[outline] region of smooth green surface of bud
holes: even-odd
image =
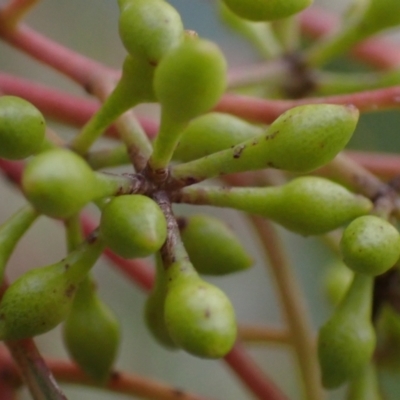
[[[272,123],[265,134],[248,140],[233,147],[187,163],[171,167],[171,176],[179,180],[194,182],[225,174],[269,168],[273,168],[302,173],[309,172],[318,168],[332,160],[345,146],[350,139],[354,131],[358,120],[359,112],[354,106],[349,106],[322,104],[315,104],[295,107],[285,112]]]
[[[322,104],[318,105],[306,105],[293,108],[283,114],[274,121],[268,129],[267,134],[264,140],[269,147],[271,156],[267,166],[291,171],[308,172],[321,166],[332,160],[347,144],[355,130],[359,115],[358,110],[353,106]]]
[[[354,271],[375,276],[382,274],[394,266],[400,256],[400,235],[396,228],[391,224],[383,219],[372,215],[360,217],[351,222],[344,232],[340,244],[341,251],[345,264]]]
[[[120,328],[117,320],[113,313],[101,300],[96,294],[94,284],[87,277],[79,287],[73,302],[72,308],[64,324],[64,339],[68,352],[76,362],[91,378],[100,383],[105,382],[109,376],[110,371],[115,359],[120,341]]]
[[[37,211],[54,218],[66,218],[76,213],[84,206],[93,199],[96,193],[96,189],[95,180],[93,172],[87,163],[79,156],[71,151],[63,149],[57,148],[42,153],[38,155],[27,165],[22,178],[22,186],[24,194]]]
[[[373,206],[370,200],[362,196],[353,194],[341,185],[320,177],[307,176],[294,179],[283,186],[261,188],[239,188],[189,187],[182,190],[183,196],[181,201],[196,204],[202,204],[234,208],[271,219],[292,231],[305,235],[317,235],[331,231],[359,216],[369,213]]]
[[[342,186],[326,179],[317,177],[308,176],[297,178],[277,190],[276,198],[266,205],[266,215],[288,229],[304,235],[315,235],[325,233],[337,228],[351,220],[370,211],[372,207],[372,203],[366,198],[352,193]],[[262,213],[262,204],[253,204],[255,211],[258,207],[259,212]]]
[[[139,195],[123,195],[112,199],[102,210],[100,225],[100,231],[107,245],[117,254],[125,258],[131,258],[146,257],[154,253],[160,249],[166,239],[167,231],[167,224],[163,213],[159,206],[151,199],[145,196]]]
[[[93,238],[59,262],[45,267],[30,270],[12,283],[5,293],[0,303],[0,340],[17,340],[34,336],[44,333],[52,329],[64,320],[70,311],[77,288],[104,249],[103,243],[98,238]]]
[[[220,358],[227,354],[231,349],[235,341],[237,331],[234,310],[226,295],[218,288],[202,280],[196,275],[188,277],[174,279],[169,283],[164,312],[165,322],[171,337],[175,343],[191,354],[205,358]],[[167,276],[171,274],[171,270],[182,267],[177,264],[171,266],[167,271]]]
[[[174,154],[174,159],[185,162],[200,158],[208,155],[231,147],[248,139],[262,134],[265,130],[260,127],[256,126],[234,116],[227,114],[212,112],[196,118],[192,120],[182,134]]]
[[[46,127],[44,118],[37,108],[27,101],[21,98],[13,96],[0,96],[0,157],[15,160],[25,158],[35,153],[40,149],[45,136]]]
[[[186,218],[179,219],[180,230],[183,243],[191,261],[198,272],[202,274],[215,275],[223,275],[247,269],[253,264],[253,260],[243,247],[241,243],[228,226],[219,219],[206,215],[197,215]]]
[[[230,9],[242,18],[257,21],[268,21],[285,18],[300,12],[312,4],[312,0],[223,0]]]
[[[162,60],[156,70],[154,80],[154,88],[159,101],[167,118],[176,122],[183,121],[185,122],[211,109],[216,103],[224,92],[226,84],[226,61],[220,49],[210,41],[196,38],[192,38],[184,41],[180,46],[169,53]]]
[[[119,1],[121,12],[119,19],[119,31],[121,39],[126,49],[133,57],[137,57],[147,61],[154,66],[170,51],[182,43],[184,36],[184,28],[179,13],[168,2],[161,0],[126,0],[124,1]]]
[[[346,265],[341,262],[337,262],[329,267],[326,272],[324,279],[324,287],[328,298],[332,305],[338,305],[345,295],[349,288],[354,276],[354,272],[349,269]]]
[[[123,66],[122,75],[121,79],[116,88],[116,94],[111,96],[118,98],[116,99],[110,97],[110,101],[120,100],[122,104],[120,109],[124,108],[124,111],[129,108],[137,104],[144,102],[156,102],[156,96],[153,88],[153,84],[155,69],[155,67],[132,56],[128,55],[125,59]]]
[[[373,278],[366,275],[356,274],[347,294],[338,307],[331,318],[323,325],[319,332],[318,343],[318,353],[322,374],[322,382],[324,387],[330,389],[335,388],[356,377],[368,363],[371,359],[376,343],[376,337],[374,328],[371,321],[371,309]]]

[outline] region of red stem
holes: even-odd
[[[90,85],[99,73],[115,74],[115,72],[101,64],[74,51],[48,38],[25,25],[20,25],[12,31],[4,31],[0,33],[8,43],[28,54],[37,60],[51,67],[75,81],[90,92]]]
[[[32,394],[35,399],[61,400],[68,400],[62,392],[57,383],[51,371],[38,351],[37,347],[32,339],[26,339],[22,340],[5,342],[15,362],[19,368],[22,376],[25,382],[29,388]]]
[[[251,387],[253,393],[261,400],[283,400],[288,398],[284,395],[283,395],[279,388],[274,385],[272,381],[266,380],[263,371],[261,371],[258,365],[254,363],[252,359],[248,355],[243,346],[240,342],[236,342],[235,345],[231,351],[225,358],[226,363],[228,364],[235,374],[241,378],[241,380],[245,382],[247,386]]]
[[[104,384],[99,384],[90,379],[84,372],[71,362],[55,359],[47,359],[47,364],[54,375],[59,381],[67,383],[84,385],[91,387],[97,387],[102,390],[106,389],[113,392],[147,399],[182,400],[208,400],[205,397],[177,389],[158,381],[137,375],[114,371],[111,375],[108,381]],[[14,362],[4,348],[0,346],[0,365],[3,366],[4,378],[8,385],[18,389],[22,383]],[[6,397],[2,398],[3,392],[0,391],[0,400],[15,400],[14,398]]]
[[[351,104],[355,106],[362,112],[369,112],[400,108],[400,85],[387,88],[374,90],[342,95],[309,98],[298,100],[267,100],[246,96],[230,94],[225,95],[215,108],[216,111],[230,113],[243,118],[257,122],[266,123],[271,123],[280,115],[287,110],[296,106],[308,104],[340,104],[344,105]]]
[[[355,151],[346,151],[345,154],[358,163],[358,164],[367,169],[374,174],[380,176],[381,178],[389,180],[400,175],[400,159],[399,155],[382,153],[371,152]]]
[[[219,103],[215,108],[216,111],[227,112],[243,118],[263,123],[270,123],[286,110],[299,105],[310,104],[353,104],[362,112],[370,112],[400,108],[400,86],[393,87],[342,95],[309,98],[298,100],[267,100],[231,94],[224,95]],[[21,96],[36,105],[45,114],[70,125],[82,126],[98,108],[94,101],[71,95],[47,87],[5,74],[0,74],[0,90],[6,94]],[[140,118],[140,122],[150,137],[154,137],[158,129],[158,124],[148,118]]]

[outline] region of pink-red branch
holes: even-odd
[[[400,156],[395,154],[379,153],[374,152],[352,151],[346,151],[345,154],[360,165],[367,169],[372,173],[384,179],[389,180],[400,175]]]
[[[234,372],[241,380],[246,382],[247,386],[251,385],[252,391],[260,400],[287,399],[277,387],[270,381],[265,379],[265,375],[247,354],[244,348],[240,342],[236,342],[235,346],[225,358],[225,360]]]
[[[334,104],[353,104],[362,112],[373,112],[400,108],[400,85],[392,87],[349,94],[321,97],[314,97],[297,100],[268,100],[231,94],[224,95],[215,109],[217,111],[230,113],[249,120],[264,123],[270,123],[285,111],[296,106],[306,104],[319,104],[323,103]],[[98,108],[98,104],[94,101],[75,96],[7,74],[0,74],[0,91],[6,94],[20,96],[35,104],[44,114],[63,122],[75,126],[82,126]],[[147,118],[138,118],[149,136],[154,138],[158,129],[157,123]]]
[[[8,341],[6,344],[14,360],[20,371],[21,375],[27,386],[28,386],[33,397],[38,399],[59,400],[67,400],[66,396],[62,392],[52,373],[52,372],[39,352],[32,338],[14,341]]]
[[[175,400],[210,400],[210,399],[175,388],[158,381],[134,374],[130,374],[122,372],[113,372],[105,385],[100,385],[91,380],[86,374],[74,364],[70,362],[61,360],[52,359],[45,362],[58,381],[74,384],[79,384],[92,387],[97,387],[118,393],[125,394],[146,399]],[[10,356],[3,347],[0,347],[0,371],[4,373],[3,380],[0,380],[0,389],[2,389],[1,382],[9,383],[8,387],[18,388],[21,384],[21,378],[13,361]],[[0,391],[0,400],[15,400],[15,397],[5,396],[8,392]]]
[[[351,104],[355,106],[362,112],[372,112],[400,108],[400,85],[387,88],[360,92],[351,94],[320,97],[315,97],[297,100],[270,100],[258,99],[253,97],[230,94],[225,95],[215,108],[216,111],[230,113],[248,120],[264,123],[271,123],[280,115],[287,110],[296,106],[307,104]]]
[[[93,79],[96,75],[102,73],[111,74],[115,74],[115,72],[101,64],[70,49],[48,38],[25,25],[19,25],[16,29],[10,30],[0,30],[0,35],[10,44],[44,64],[53,68],[71,79],[85,88],[89,89]]]

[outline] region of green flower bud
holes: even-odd
[[[318,340],[318,353],[322,374],[322,382],[325,388],[331,389],[339,386],[349,380],[355,378],[371,359],[376,343],[376,337],[374,328],[371,321],[371,309],[373,278],[369,276],[356,274],[352,284],[346,296],[339,305],[332,317],[324,324],[320,330]]]
[[[139,195],[123,195],[112,199],[103,209],[100,224],[100,231],[106,243],[114,252],[122,257],[127,258],[147,257],[160,249],[166,239],[167,231],[167,224],[163,213],[159,206],[151,199],[145,196]]]
[[[102,241],[93,237],[58,263],[29,271],[16,280],[6,291],[0,303],[0,340],[17,340],[34,336],[44,333],[52,329],[64,320],[70,311],[77,288],[104,249]]]
[[[196,38],[186,40],[178,47],[169,53],[162,60],[157,68],[154,79],[154,88],[157,96],[168,119],[175,121],[187,121],[211,109],[216,103],[224,92],[226,84],[226,62],[224,56],[216,45],[208,41]]]
[[[0,157],[13,160],[25,158],[35,153],[40,149],[44,139],[46,126],[45,121],[39,110],[30,103],[21,98],[12,96],[0,96]]]
[[[379,217],[369,215],[360,217],[351,222],[344,232],[340,243],[340,247],[345,264],[355,272],[363,273],[375,276],[382,274],[392,267],[400,257],[400,234],[393,225]]]
[[[174,159],[186,162],[203,157],[221,150],[227,149],[250,138],[263,134],[263,129],[231,115],[227,114],[212,112],[196,118],[192,120],[182,134],[174,154]]]
[[[37,211],[54,218],[66,218],[76,213],[84,206],[93,199],[96,193],[96,187],[94,173],[86,162],[82,158],[71,151],[57,148],[42,153],[38,155],[27,165],[22,178],[22,186],[24,194]]]
[[[358,120],[359,112],[352,106],[321,104],[299,106],[291,109],[280,116],[271,124],[266,133],[236,145],[232,148],[215,153],[197,160],[171,167],[171,176],[183,182],[197,182],[209,178],[225,174],[262,169],[267,167],[303,173],[311,171],[329,162],[341,151],[351,138]]]
[[[100,299],[97,295],[95,290],[94,283],[87,277],[80,285],[75,296],[71,310],[64,324],[64,339],[68,352],[80,367],[92,378],[97,382],[102,383],[106,381],[115,359],[120,339],[120,329],[118,321],[112,312]]]
[[[175,269],[182,268],[179,263],[171,266],[167,271],[167,276],[172,279],[169,283],[164,312],[165,322],[171,337],[175,343],[191,354],[205,358],[220,358],[227,354],[231,349],[235,341],[237,331],[233,307],[228,299],[220,289],[202,280],[197,275],[186,276],[173,279],[171,275],[175,274]]]
[[[160,63],[155,73],[154,82],[154,89],[162,107],[160,128],[153,145],[154,150],[149,161],[150,168],[155,171],[166,168],[172,157],[181,135],[189,120],[207,111],[213,107],[225,90],[226,63],[223,55],[214,43],[196,38],[187,38],[179,47],[169,53]]]
[[[253,264],[253,260],[243,247],[238,239],[229,228],[228,226],[218,219],[207,215],[198,215],[185,218],[179,219],[182,240],[190,259],[197,271],[202,274],[217,275],[223,275],[247,269]]]
[[[155,65],[169,52],[176,47],[180,45],[184,37],[184,28],[179,13],[168,2],[161,0],[119,0],[121,11],[119,19],[119,31],[121,39],[126,49],[133,57],[137,57],[147,61],[151,64]]]
[[[285,18],[297,13],[298,13],[312,4],[312,0],[223,0],[230,9],[242,18],[257,21],[268,21]]]
[[[324,287],[328,298],[332,305],[338,305],[343,298],[347,292],[353,279],[354,273],[346,265],[341,262],[337,262],[329,267],[326,272],[324,282]]]
[[[196,204],[203,204],[234,208],[271,219],[292,231],[305,235],[316,235],[328,232],[335,229],[361,215],[366,214],[372,209],[372,203],[362,196],[353,194],[340,185],[320,177],[305,176],[295,179],[281,187],[251,188],[229,188],[203,187],[199,188],[189,187],[182,190],[182,198],[176,200]]]

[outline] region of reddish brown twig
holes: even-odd
[[[103,390],[105,389],[112,392],[138,397],[145,399],[174,400],[211,400],[208,398],[175,388],[161,382],[134,374],[130,374],[122,372],[116,372],[112,373],[108,382],[104,385],[97,384],[93,381],[80,369],[73,363],[67,361],[50,359],[45,362],[57,380],[64,383],[77,384],[89,387],[97,387]],[[7,375],[5,377],[7,382],[14,387],[18,387],[22,384],[20,375],[9,354],[5,352],[5,349],[0,347],[0,365]],[[2,399],[3,392],[0,392],[0,400],[12,400],[12,397]],[[43,400],[48,400],[48,397]]]
[[[400,176],[400,156],[393,154],[359,151],[347,151],[344,153],[354,161],[382,179],[389,180],[394,178]]]
[[[280,115],[287,110],[296,106],[308,104],[340,104],[344,105],[351,104],[355,106],[362,112],[373,112],[400,108],[400,85],[387,88],[360,92],[350,94],[321,97],[315,97],[297,100],[270,100],[258,99],[253,97],[230,94],[224,96],[215,108],[218,111],[230,113],[249,120],[265,123],[271,123]]]
[[[264,374],[254,362],[248,356],[241,344],[237,342],[232,350],[225,358],[225,360],[237,376],[241,378],[242,381],[246,382],[247,386],[252,388],[252,392],[261,400],[276,400],[280,399],[283,400],[288,398],[270,381],[265,379]]]
[[[38,351],[34,342],[32,339],[23,339],[25,340],[11,341],[6,342],[6,344],[16,364],[17,364],[22,376],[32,395],[35,400],[68,400],[62,392],[50,369]]]
[[[100,63],[82,55],[58,43],[39,33],[25,25],[20,25],[13,29],[0,30],[0,35],[5,41],[41,62],[53,68],[59,72],[67,76],[91,93],[91,85],[94,79],[97,79],[100,74],[111,75],[115,76],[115,71],[111,70]]]

